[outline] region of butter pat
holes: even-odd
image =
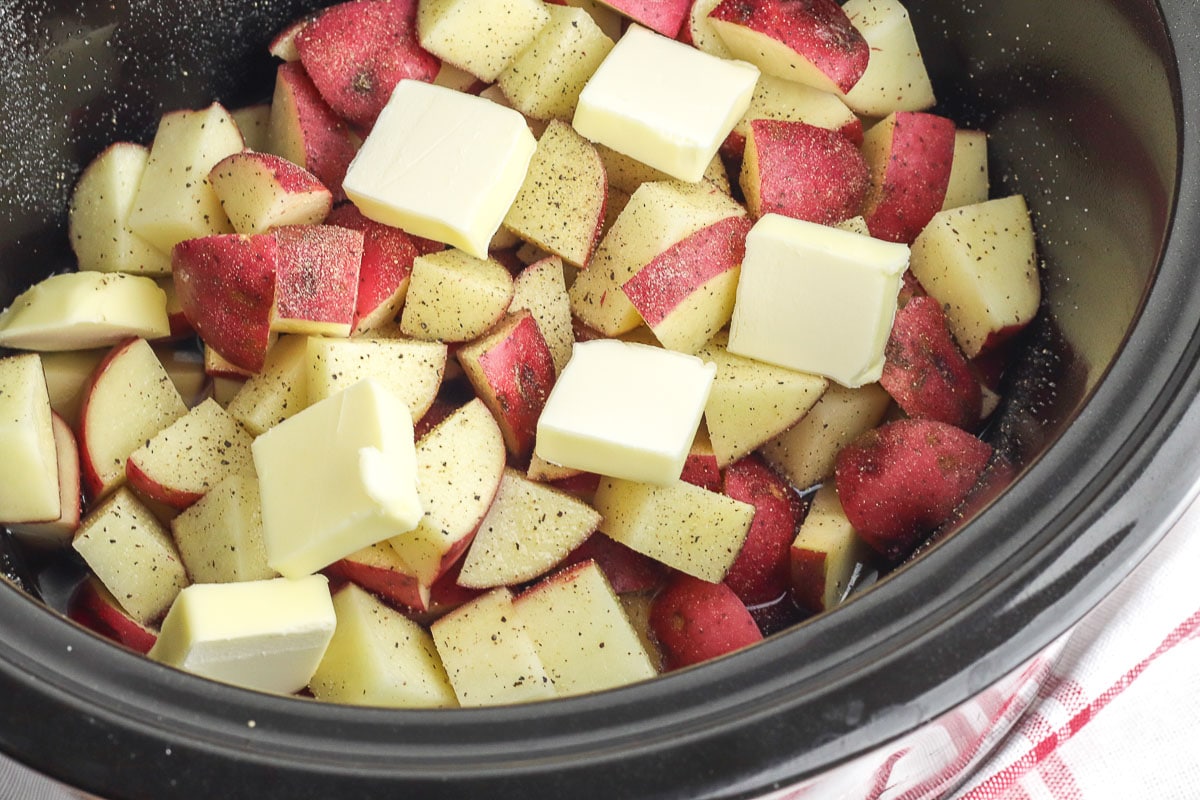
[[[536,454],[547,462],[633,481],[665,485],[677,480],[700,421],[717,368],[693,356],[646,345],[601,339],[575,344],[572,355],[551,392],[537,425]]]
[[[901,277],[909,261],[909,247],[821,225],[772,214],[759,219],[748,236],[729,337],[729,352],[791,369],[823,375],[843,385],[855,387],[879,380],[884,362],[884,350],[895,314]]]
[[[747,110],[759,75],[757,68],[744,62],[721,59],[632,24],[583,88],[573,120],[574,127],[582,135],[686,182],[699,182],[722,142]]]
[[[157,642],[147,654],[154,660],[212,679],[259,691],[289,694],[305,688],[322,658],[336,627],[336,618],[326,578],[320,574],[296,580],[283,579],[215,584],[194,584],[180,592],[163,621]]]
[[[487,258],[487,247],[522,185],[536,142],[521,114],[485,99],[419,81],[401,80],[349,168],[343,184],[345,192],[367,218],[459,248],[479,258]]]
[[[45,279],[18,296],[11,307],[0,313],[0,346],[41,351],[64,351],[105,347],[134,336],[150,340],[165,337],[170,332],[165,293],[152,278],[115,273],[80,271],[55,275]]]
[[[412,420],[408,407],[374,379],[369,378],[309,407],[258,437],[251,447],[260,485],[264,542],[269,566],[285,577],[298,578],[318,570],[362,548],[413,529],[423,515],[416,489],[416,464]]]

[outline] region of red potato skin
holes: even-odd
[[[910,270],[906,269],[902,275],[901,286],[897,298],[897,304],[899,308],[903,307],[911,300],[916,297],[926,296],[927,292]]]
[[[336,114],[362,130],[368,130],[374,123],[400,80],[407,79],[432,82],[440,69],[439,60],[419,46],[416,25],[417,0],[356,0],[329,7],[296,34],[295,41],[302,65],[325,101]]]
[[[135,459],[131,458],[126,461],[126,480],[129,486],[148,499],[162,503],[172,508],[181,510],[185,509],[203,497],[202,493],[191,492],[167,486],[161,483],[153,476],[145,472]]]
[[[862,539],[876,551],[892,560],[903,557],[926,535],[945,522],[968,495],[976,484],[992,456],[991,446],[954,426],[932,420],[903,419],[889,423],[865,433],[841,451],[836,461],[835,476],[837,491],[848,519]]]
[[[844,92],[849,92],[865,72],[870,54],[869,45],[835,0],[724,0],[709,14],[710,18],[739,25],[767,35],[802,55]]]
[[[172,252],[172,267],[176,293],[184,313],[192,326],[208,345],[234,365],[255,372],[261,370],[270,341],[270,316],[275,294],[279,250],[275,234],[244,236],[229,234],[186,240],[176,245]]]
[[[272,106],[272,114],[282,114],[290,118],[289,123],[299,131],[302,139],[303,157],[300,165],[315,175],[332,193],[335,202],[346,199],[342,186],[346,172],[357,150],[348,127],[326,104],[300,62],[287,62],[277,67],[276,88]]]
[[[400,292],[405,291],[412,271],[413,260],[420,254],[411,236],[402,230],[373,221],[363,216],[353,204],[346,203],[333,210],[326,220],[326,224],[358,231],[363,235],[362,253],[354,321],[354,326]]]
[[[870,171],[866,161],[856,146],[840,133],[806,123],[763,119],[750,122],[751,134],[746,146],[754,148],[758,166],[757,175],[743,166],[741,177],[743,191],[752,180],[758,187],[759,204],[750,211],[757,217],[772,213],[825,225],[833,225],[858,214],[870,185]]]
[[[758,456],[750,455],[728,466],[724,478],[724,493],[733,499],[752,504],[755,510],[750,529],[742,549],[723,580],[748,607],[772,602],[787,593],[790,583],[789,556],[801,515],[800,504],[788,485]]]
[[[423,590],[416,577],[398,570],[394,570],[365,563],[349,558],[345,558],[331,564],[324,570],[329,576],[353,583],[366,590],[376,594],[390,603],[398,604],[417,612],[428,611],[430,592]]]
[[[329,191],[317,177],[302,167],[277,155],[252,151],[244,151],[229,155],[216,164],[210,172],[210,176],[220,175],[228,171],[239,162],[256,162],[262,170],[270,173],[278,187],[289,194],[318,193],[329,194]]]
[[[657,589],[664,585],[671,573],[670,569],[661,563],[633,550],[602,533],[597,531],[563,559],[559,568],[567,567],[587,561],[594,561],[605,575],[613,589],[617,594]]]
[[[414,440],[419,441],[430,431],[461,407],[462,402],[454,402],[438,396],[423,416],[414,425]]]
[[[274,232],[278,245],[278,253],[275,307],[277,317],[351,325],[354,320],[365,236],[359,231],[332,225],[295,225],[277,228]]]
[[[827,577],[825,552],[793,547],[790,551],[790,577],[793,600],[802,608],[815,613],[824,611],[824,597]]]
[[[669,669],[678,669],[712,659],[760,641],[763,637],[753,618],[737,595],[724,583],[713,584],[679,572],[653,600],[650,613],[650,626],[663,651]]]
[[[547,482],[552,486],[582,499],[587,500],[594,496],[599,487],[600,478],[598,474],[590,472],[582,472],[578,474]]]
[[[941,208],[949,182],[954,147],[955,125],[950,119],[923,112],[897,112],[890,150],[885,165],[871,165],[879,174],[874,174],[872,190],[868,194],[864,216],[872,236],[889,241],[911,244]]]
[[[430,613],[439,616],[461,606],[486,592],[487,590],[469,588],[460,586],[457,582],[463,565],[463,560],[459,559],[440,577],[433,584],[430,588],[430,596],[429,609]]]
[[[96,498],[104,487],[92,457],[93,449],[88,440],[89,426],[85,424],[88,418],[88,408],[97,379],[107,370],[111,362],[126,348],[130,346],[134,339],[128,339],[113,346],[97,365],[89,377],[81,391],[82,400],[78,415],[77,443],[79,448],[81,481],[87,498]]]
[[[488,256],[492,259],[498,262],[507,269],[514,278],[527,266],[518,256],[515,248],[507,248],[503,249],[490,250]]]
[[[863,126],[860,118],[856,117],[838,129],[838,132],[851,142],[856,147],[861,147],[863,140]]]
[[[735,131],[731,131],[722,144],[720,152],[728,165],[736,168],[729,170],[733,174],[737,174],[740,170],[746,142],[746,137]],[[856,147],[861,147],[863,140],[863,127],[861,119],[854,117],[835,130],[843,136]]]
[[[650,327],[660,324],[691,294],[713,278],[739,265],[744,257],[746,237],[752,225],[748,217],[731,216],[705,227],[686,237],[658,255],[620,287]]]
[[[95,587],[96,578],[90,577],[80,584],[68,603],[68,616],[80,624],[126,647],[144,655],[154,646],[158,636],[151,630],[144,627],[106,600]]]
[[[556,379],[552,355],[536,321],[527,309],[510,316],[493,331],[475,342],[458,349],[456,355],[468,378],[478,395],[496,418],[510,455],[519,462],[528,460],[535,444],[537,422]]]
[[[692,451],[687,456],[679,479],[713,492],[720,492],[722,488],[722,477],[715,453],[710,452],[706,453],[699,453]]]
[[[678,38],[686,28],[684,23],[689,13],[691,5],[690,0],[604,0],[605,4],[615,9],[628,18],[669,38]]]
[[[982,395],[979,380],[971,365],[956,344],[948,327],[941,303],[929,296],[912,297],[896,314],[891,334],[885,349],[885,362],[880,382],[909,417],[937,420],[971,431],[978,425],[982,411]]]

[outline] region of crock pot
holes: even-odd
[[[1025,338],[990,439],[1016,463],[1018,478],[915,557],[842,607],[727,658],[619,690],[525,706],[436,712],[349,708],[241,691],[162,667],[93,636],[11,580],[0,586],[0,749],[43,773],[107,798],[623,797],[750,797],[811,778],[923,727],[1029,663],[1117,584],[1151,548],[1194,493],[1200,462],[1192,453],[1200,422],[1195,400],[1200,383],[1200,155],[1200,11],[1195,0],[911,0],[908,4],[940,96],[939,111],[989,132],[994,194],[1023,192],[1033,207],[1044,265],[1045,313]],[[231,106],[268,97],[273,72],[264,44],[286,22],[315,4],[301,0],[121,0],[114,2],[28,0],[0,5],[0,306],[41,276],[70,265],[62,212],[81,166],[117,138],[148,141],[162,111],[221,99]]]

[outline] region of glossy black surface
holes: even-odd
[[[1200,386],[1200,285],[1194,265],[1200,231],[1196,142],[1200,91],[1200,22],[1195,3],[1097,0],[963,0],[941,3],[911,1],[911,9],[946,112],[989,130],[996,192],[1022,191],[1033,206],[1046,268],[1047,314],[1029,339],[994,438],[1021,463],[1025,475],[976,518],[840,610],[730,658],[617,692],[517,708],[428,712],[367,711],[257,695],[201,681],[132,656],[72,626],[13,588],[0,588],[0,747],[42,770],[109,797],[375,797],[412,791],[416,797],[745,797],[788,783],[900,735],[971,696],[1045,646],[1112,588],[1158,539],[1200,472],[1191,451],[1200,423],[1192,402]],[[234,104],[266,94],[271,70],[261,45],[303,2],[47,3],[38,0],[0,14],[5,92],[1,95],[0,302],[48,270],[68,265],[61,213],[78,168],[114,138],[147,138],[163,108],[202,104],[215,96]],[[235,25],[229,6],[250,12]]]

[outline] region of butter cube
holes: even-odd
[[[520,189],[537,143],[521,114],[486,99],[415,80],[401,80],[349,168],[343,184],[345,192],[365,216],[407,232],[457,247],[479,258],[486,258],[488,245]]]
[[[293,580],[284,578],[223,584],[194,584],[179,593],[163,622],[157,642],[147,654],[153,659],[207,678],[255,690],[289,694],[304,688],[317,668],[334,633],[336,618],[326,578],[320,574]]]
[[[773,214],[762,217],[748,234],[727,349],[732,353],[787,368],[823,375],[847,387],[857,387],[880,379],[886,346],[895,313],[901,277],[909,261],[909,247],[838,229]]]
[[[537,424],[536,454],[544,460],[559,465],[629,480],[665,485],[677,480],[699,424],[716,372],[716,366],[693,356],[656,347],[613,340],[601,339],[575,344],[571,357],[552,390]]]
[[[285,577],[297,578],[316,571],[364,547],[414,529],[423,513],[416,489],[416,463],[412,422],[408,407],[374,379],[370,378],[307,408],[258,437],[251,447],[260,485],[263,533],[269,566]]]
[[[583,88],[572,123],[580,134],[686,182],[699,182],[722,142],[747,110],[759,75],[757,68],[744,62],[722,59],[632,24]]]

